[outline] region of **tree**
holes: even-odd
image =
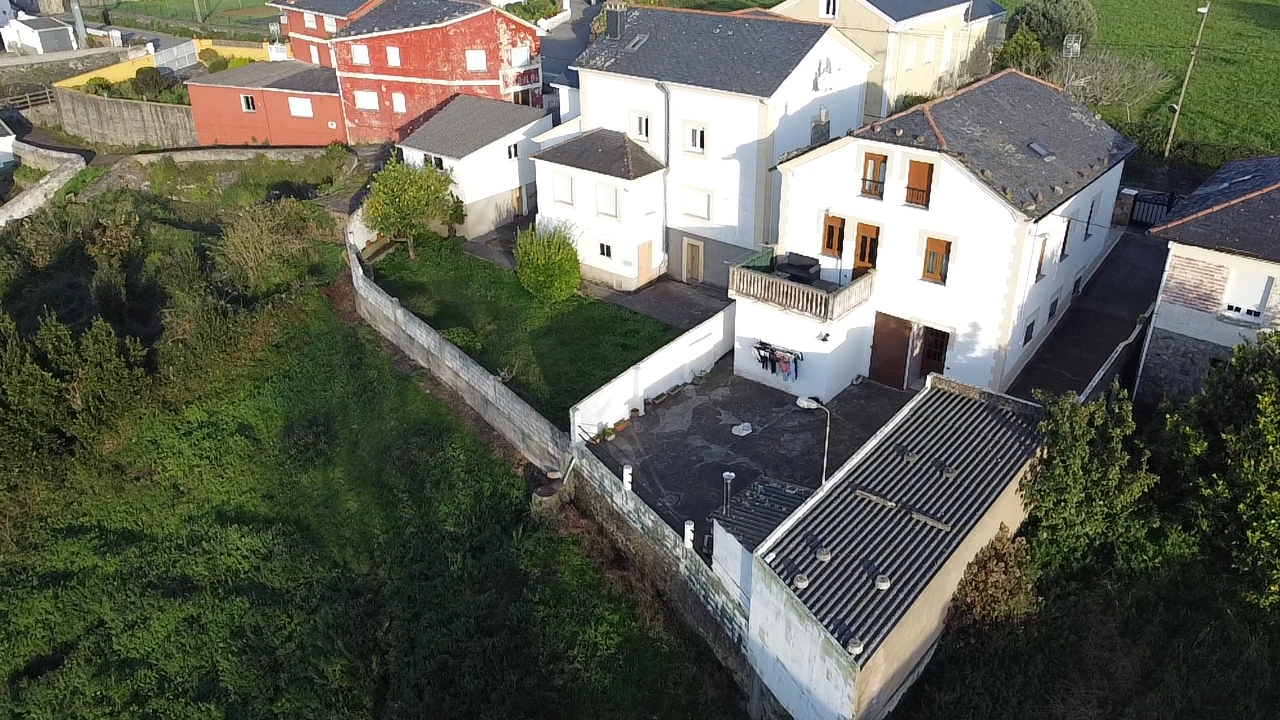
[[[1035,531],[1031,554],[1038,568],[1047,573],[1071,574],[1090,564],[1138,566],[1151,562],[1151,549],[1147,540],[1155,517],[1145,505],[1146,495],[1158,479],[1146,468],[1146,453],[1134,458],[1128,449],[1135,428],[1131,405],[1123,395],[1114,402],[1101,399],[1081,406],[1071,394],[1056,396],[1040,393],[1036,397],[1046,407],[1046,415],[1040,426],[1045,439],[1042,460],[1023,482],[1021,488]]]
[[[428,166],[421,170],[394,160],[376,175],[364,206],[364,220],[368,226],[398,242],[406,242],[411,260],[417,258],[413,240],[418,236],[433,232],[438,227],[447,225],[455,218],[455,204],[457,200],[452,192],[453,179],[450,173]]]
[[[133,82],[134,90],[139,95],[145,97],[155,97],[168,88],[171,83],[154,67],[142,67],[137,70]]]
[[[1007,31],[1015,35],[1024,28],[1033,35],[1045,51],[1052,54],[1060,53],[1067,34],[1080,34],[1082,46],[1087,46],[1096,33],[1097,25],[1096,12],[1088,0],[1031,0],[1028,4],[1020,8],[1010,16]]]
[[[998,534],[978,554],[967,568],[954,596],[949,624],[955,630],[983,629],[1007,622],[1016,622],[1037,609],[1040,599],[1036,591],[1034,570],[1031,566],[1026,538],[1012,537],[1007,526],[1001,524]]]
[[[540,299],[555,302],[566,299],[576,293],[581,281],[580,261],[570,232],[564,225],[547,228],[522,230],[517,236],[515,249],[516,272],[522,284],[531,294]]]
[[[1044,76],[1049,81],[1059,85],[1075,99],[1090,106],[1123,105],[1127,114],[1132,106],[1144,102],[1173,83],[1173,79],[1160,65],[1146,58],[1130,58],[1104,50],[1091,50],[1078,58],[1058,61]]]
[[[1000,46],[993,59],[993,70],[1012,68],[1025,73],[1038,76],[1051,60],[1034,35],[1027,29],[1021,28]]]

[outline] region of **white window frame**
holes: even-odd
[[[401,67],[401,59],[400,48],[395,46],[387,46],[386,51],[387,65],[390,67]]]
[[[826,18],[836,18],[839,13],[839,0],[822,0],[822,9],[819,14],[819,17]]]
[[[442,156],[431,155],[427,155],[425,159],[428,164],[435,169],[441,171],[445,170]]]
[[[282,26],[288,24],[288,12],[283,12],[280,16],[280,22]]]
[[[288,102],[290,116],[302,118],[314,118],[314,113],[313,104],[310,98],[290,96],[287,98]]]
[[[511,63],[512,67],[519,68],[528,67],[531,63],[531,51],[529,47],[524,45],[518,45],[511,48]]]
[[[600,241],[598,244],[598,248],[599,256],[608,259],[612,260],[612,245],[610,242]]]
[[[915,67],[915,63],[917,52],[917,46],[915,41],[908,41],[904,47],[904,52],[903,71],[911,70]]]
[[[466,70],[469,72],[485,72],[487,69],[487,54],[485,50],[481,49],[470,49],[465,51],[465,56]]]
[[[933,63],[936,50],[936,37],[933,35],[929,35],[925,40],[923,53],[924,55],[922,64],[927,65]]]
[[[242,112],[249,113],[257,113],[256,102],[256,97],[251,94],[241,94],[240,96]]]
[[[941,51],[940,66],[940,71],[946,72],[950,70],[951,66],[951,57],[954,40],[954,33],[952,29],[946,29],[944,32]]]
[[[604,183],[596,182],[595,187],[596,194],[595,203],[596,216],[614,219],[619,218],[619,198],[618,187]],[[602,199],[605,200],[602,207]]]
[[[310,51],[310,55],[311,63],[316,65],[320,64],[320,58],[318,46],[314,44],[309,45]]]
[[[574,207],[574,178],[569,175],[557,172],[552,172],[552,191],[553,201],[559,204]]]
[[[512,143],[507,146],[507,156],[509,160],[517,159],[520,157],[519,150],[519,142],[515,143]]]
[[[635,140],[647,143],[650,141],[651,125],[651,116],[647,113],[632,110],[630,114],[630,136]]]
[[[316,17],[315,13],[303,11],[303,16],[304,26],[309,29],[317,29]]]
[[[353,64],[366,66],[370,65],[370,55],[368,46],[363,44],[353,44],[351,47],[351,56]]]
[[[357,90],[353,92],[353,101],[354,105],[357,110],[376,111],[380,109],[380,100],[376,91],[369,91]]]
[[[686,186],[681,188],[680,207],[682,215],[704,221],[710,221],[712,214],[712,208],[713,200],[711,192],[700,188]],[[698,208],[691,211],[694,205],[690,200],[705,198],[705,203],[697,202]],[[705,204],[705,212],[701,209]]]
[[[1261,324],[1276,279],[1263,273],[1250,270],[1231,269],[1223,296],[1223,315],[1246,322],[1257,324]]]
[[[403,93],[393,92],[391,95],[393,112],[397,114],[407,114],[407,107],[405,95]]]
[[[323,20],[324,30],[328,33],[333,33],[338,30],[336,20],[333,16],[323,15]]]
[[[706,134],[707,128],[706,124],[696,122],[686,121],[684,124],[684,149],[687,153],[699,155],[706,155]]]

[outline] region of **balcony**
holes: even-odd
[[[824,322],[839,319],[867,301],[872,294],[875,270],[861,270],[849,284],[842,287],[820,280],[810,284],[794,281],[784,274],[776,271],[772,248],[766,248],[763,252],[730,269],[729,296],[737,298],[745,298],[762,302],[787,310],[797,311]]]
[[[907,187],[906,192],[906,203],[912,205],[924,208],[928,208],[930,199],[930,192],[929,188],[923,188]]]
[[[882,199],[885,185],[884,181],[875,180],[873,179],[865,178],[862,180],[861,193],[863,196],[872,197],[878,199]]]

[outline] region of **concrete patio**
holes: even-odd
[[[694,520],[699,550],[703,547],[701,537],[710,533],[708,515],[722,505],[724,493],[723,471],[735,472],[734,491],[764,477],[815,488],[821,484],[826,414],[820,410],[804,410],[796,405],[794,396],[732,375],[732,357],[722,358],[701,383],[682,386],[644,416],[635,418],[612,440],[593,447],[597,455],[618,474],[626,463],[633,467],[633,490],[678,532],[683,532],[685,520]],[[867,381],[843,391],[832,403],[828,473],[834,472],[913,395]],[[751,423],[752,433],[742,437],[734,436],[730,429],[744,422]]]

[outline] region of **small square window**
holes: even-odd
[[[1048,309],[1048,319],[1052,320],[1057,314],[1059,306],[1059,298],[1054,298],[1051,302]]]
[[[280,21],[281,25],[288,25],[288,13],[282,13],[280,16]]]
[[[310,12],[303,12],[304,25],[306,28],[313,29],[317,28],[316,18],[315,14]]]
[[[400,48],[393,46],[387,46],[386,51],[387,63],[389,67],[400,67],[401,63]]]
[[[338,28],[337,27],[336,18],[325,15],[323,19],[324,28],[326,32],[331,33],[336,32]]]
[[[823,0],[822,5],[823,10],[821,16],[824,18],[835,18],[838,14],[838,0]]]
[[[313,117],[313,108],[311,98],[288,97],[289,114],[294,117],[307,118]]]
[[[370,58],[368,46],[359,44],[355,44],[351,46],[352,62],[357,65],[370,65]]]
[[[706,129],[705,125],[700,124],[686,123],[685,130],[685,150],[692,153],[703,154],[705,151]]]
[[[487,68],[487,61],[486,52],[482,49],[472,49],[465,52],[466,69],[470,72],[484,72]]]
[[[397,92],[392,94],[392,98],[393,112],[399,114],[403,114],[407,113],[407,107],[405,95],[402,93]]]
[[[612,247],[610,244],[601,242],[603,243],[599,243],[599,255],[606,258],[612,258]]]
[[[508,159],[515,159],[519,157],[519,148],[518,143],[511,143],[507,148],[507,155]]]
[[[373,91],[360,91],[358,90],[353,92],[353,98],[356,109],[363,110],[371,110],[375,111],[379,109],[379,101],[377,93]]]
[[[922,279],[944,284],[946,283],[949,267],[949,257],[952,243],[934,238],[927,238],[926,243],[925,259]]]
[[[517,68],[522,68],[530,65],[530,48],[527,46],[516,46],[511,48],[511,66]]]
[[[429,156],[430,163],[433,168],[440,171],[444,170],[443,158],[439,156]]]
[[[1035,334],[1035,328],[1036,322],[1033,320],[1025,326],[1023,344],[1025,346],[1031,342]]]
[[[256,112],[256,98],[252,95],[241,95],[242,112],[251,113]]]
[[[634,139],[644,142],[650,141],[650,116],[646,113],[632,112],[631,117],[631,123],[632,135]]]

